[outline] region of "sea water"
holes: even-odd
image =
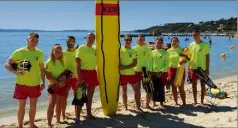
[[[4,68],[4,64],[14,50],[18,48],[23,47],[27,44],[26,39],[29,33],[27,32],[0,32],[0,95],[0,117],[10,113],[14,113],[16,111],[18,104],[16,100],[12,98],[14,90],[15,84],[15,76]],[[210,57],[210,75],[212,79],[215,79],[223,77],[232,75],[236,75],[237,67],[236,43],[237,38],[234,38],[228,41],[228,37],[211,37],[212,41]],[[67,36],[71,35],[76,37],[76,44],[81,45],[85,43],[84,37],[86,36],[87,32],[38,32],[39,36],[40,36],[39,43],[37,47],[44,52],[44,58],[45,62],[48,59],[50,50],[55,43],[59,43],[62,45],[63,49],[67,49],[66,40]],[[47,94],[47,89],[45,89],[42,94],[38,101],[38,108],[46,108],[47,103],[48,99]],[[193,41],[192,37],[179,37],[180,43],[179,43],[181,47],[186,47],[192,41]],[[99,92],[97,87],[94,97],[94,101],[100,100]],[[146,37],[146,42],[153,42],[156,37]],[[163,38],[165,44],[171,42],[171,36],[170,39],[167,36]],[[221,54],[225,52],[227,56],[225,62],[221,58]],[[68,102],[68,104],[71,104],[73,95],[71,90]],[[136,44],[136,37],[133,37],[133,41],[132,45],[135,46]],[[233,50],[229,50],[229,46],[234,45],[235,47]],[[124,45],[123,37],[121,39],[121,44]],[[201,37],[205,42],[209,40],[202,37]],[[132,92],[130,86],[128,93]],[[185,41],[185,38],[189,38],[189,41]],[[45,87],[47,88],[47,82]]]

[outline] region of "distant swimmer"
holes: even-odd
[[[212,45],[212,41],[210,37],[209,40],[209,42],[208,40],[210,47]]]

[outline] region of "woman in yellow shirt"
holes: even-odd
[[[52,48],[50,54],[50,56],[46,63],[46,76],[48,80],[48,85],[49,87],[53,85],[53,84],[57,84],[57,87],[54,94],[50,94],[48,95],[49,103],[48,107],[47,114],[48,123],[49,127],[52,127],[52,119],[54,112],[54,108],[56,105],[56,117],[57,123],[60,123],[60,117],[63,105],[64,98],[66,94],[67,87],[66,87],[64,82],[61,82],[57,81],[57,77],[62,73],[63,73],[65,69],[64,70],[63,53],[62,48],[59,44],[55,44]]]
[[[179,43],[179,39],[177,37],[173,37],[171,40],[171,47],[172,48],[168,49],[169,57],[169,62],[168,75],[168,79],[171,83],[175,83],[174,82],[176,76],[176,72],[178,67],[180,55],[182,52],[183,51],[181,47],[180,49]],[[180,95],[184,106],[185,104],[186,106],[186,98],[184,89],[185,73],[184,71],[182,82],[180,86],[178,87],[179,89]],[[172,84],[172,92],[175,103],[175,105],[178,105],[177,98],[177,87]],[[183,63],[185,62],[180,62]]]

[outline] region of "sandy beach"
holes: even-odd
[[[224,90],[228,93],[229,98],[223,99],[217,99],[206,96],[204,102],[205,100],[205,105],[199,104],[195,106],[192,105],[193,101],[192,89],[191,85],[185,85],[187,107],[178,106],[174,106],[174,103],[171,92],[166,90],[166,97],[165,108],[161,108],[160,106],[154,108],[154,110],[145,109],[145,94],[143,89],[142,92],[142,102],[143,110],[146,112],[142,114],[134,112],[135,104],[133,99],[133,95],[129,96],[128,106],[129,110],[125,111],[124,107],[122,105],[121,96],[119,103],[118,111],[117,115],[109,117],[104,116],[100,107],[101,105],[100,101],[94,103],[92,111],[97,118],[96,120],[85,120],[86,115],[85,106],[82,114],[81,121],[75,122],[74,119],[75,115],[74,114],[72,105],[69,105],[67,109],[67,115],[69,118],[62,123],[58,124],[53,123],[55,127],[237,127],[237,76],[230,76],[215,80],[214,81],[218,87]],[[11,116],[0,119],[0,128],[17,127],[17,116]],[[39,127],[47,127],[46,110],[42,111],[37,111],[35,124]],[[28,111],[26,111],[25,118],[25,126],[28,127]],[[198,103],[200,103],[200,87],[198,84]],[[182,104],[181,100],[182,99],[178,98],[179,104]],[[55,118],[53,118],[53,122],[56,122]]]

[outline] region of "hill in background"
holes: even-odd
[[[194,29],[198,29],[202,32],[223,32],[236,33],[237,31],[237,17],[232,17],[228,19],[224,19],[224,18],[214,21],[200,21],[200,22],[196,24],[191,22],[183,23],[167,23],[163,25],[152,26],[152,27],[145,29],[135,30],[135,32],[148,33],[152,34],[159,35],[162,33],[191,33]]]

